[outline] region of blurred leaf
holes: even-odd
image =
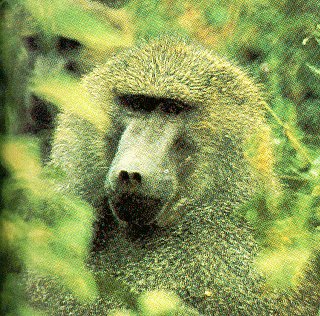
[[[99,17],[89,10],[90,8],[90,2],[71,0],[44,0],[40,2],[32,0],[14,0],[20,5],[26,8],[43,29],[50,33],[59,34],[65,37],[78,40],[81,43],[89,47],[99,50],[107,50],[111,47],[118,46],[127,46],[131,44],[130,37],[126,37],[121,29],[119,30],[110,20],[108,24],[107,21]]]
[[[31,91],[42,98],[54,104],[64,111],[69,111],[78,116],[86,119],[98,129],[102,131],[105,131],[110,119],[107,114],[108,109],[103,109],[98,105],[92,101],[90,96],[86,91],[79,80],[76,79],[63,73],[58,73],[60,74],[50,75],[44,77],[36,75],[33,81]]]
[[[4,198],[11,201],[3,215],[2,228],[3,240],[12,249],[16,249],[17,254],[28,270],[35,270],[42,274],[59,277],[61,283],[71,290],[79,300],[84,301],[92,300],[97,297],[98,292],[93,275],[85,266],[85,259],[88,255],[91,247],[92,229],[94,218],[94,211],[91,206],[75,197],[60,193],[57,185],[54,180],[42,176],[40,164],[35,145],[29,143],[27,139],[13,140],[4,143],[2,155],[5,163],[11,172],[10,187],[4,191]]]
[[[315,74],[320,78],[320,69],[313,66],[308,63],[307,64],[307,65],[311,71]]]

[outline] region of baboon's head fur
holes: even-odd
[[[97,133],[96,139],[85,142],[86,151],[92,153],[93,158],[90,162],[90,155],[81,157],[88,166],[86,173],[91,169],[96,160],[103,159],[102,167],[90,176],[90,180],[82,189],[89,197],[95,195],[107,195],[112,210],[119,219],[137,225],[148,225],[154,222],[163,225],[175,220],[189,202],[196,200],[205,203],[216,200],[236,202],[241,200],[253,190],[255,179],[252,171],[244,157],[244,144],[261,128],[265,126],[263,119],[263,101],[257,87],[244,72],[224,59],[217,56],[210,51],[198,45],[182,40],[167,38],[161,38],[120,53],[115,56],[84,78],[84,83],[98,105],[106,112],[110,119],[104,135]],[[103,151],[102,158],[96,158],[94,151]],[[102,145],[97,147],[98,137]],[[99,181],[99,188],[93,183]],[[86,133],[79,137],[84,138]]]

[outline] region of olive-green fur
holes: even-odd
[[[240,69],[211,51],[191,42],[174,38],[160,38],[119,53],[83,79],[84,83],[97,104],[110,118],[110,125],[106,126],[104,134],[89,122],[71,113],[64,113],[60,116],[53,146],[52,164],[60,167],[66,172],[68,181],[61,185],[61,189],[78,194],[98,208],[105,199],[105,181],[109,167],[117,150],[116,140],[121,136],[121,129],[113,120],[118,106],[114,101],[115,94],[138,94],[182,100],[198,109],[197,114],[185,116],[185,132],[197,145],[198,150],[192,155],[191,170],[179,185],[179,200],[172,202],[172,207],[157,219],[159,226],[152,235],[133,240],[128,237],[122,224],[111,229],[102,250],[94,251],[88,263],[95,272],[111,273],[128,285],[135,293],[142,293],[147,290],[160,289],[175,291],[187,305],[195,307],[202,315],[316,315],[319,302],[319,283],[310,265],[310,270],[302,280],[302,285],[286,293],[279,293],[267,287],[263,276],[253,264],[259,249],[253,230],[242,215],[236,212],[237,207],[261,187],[261,175],[245,158],[245,144],[262,130],[268,129],[264,119],[264,101],[256,84]],[[79,305],[71,295],[59,291],[53,281],[35,277],[28,287],[30,297],[34,306],[44,307],[53,315],[104,315],[112,309],[124,306],[114,298],[104,298],[91,305]],[[263,174],[264,179],[274,177],[272,168]]]

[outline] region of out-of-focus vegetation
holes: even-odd
[[[58,279],[81,301],[93,299],[103,291],[85,265],[85,260],[89,253],[94,219],[93,210],[87,204],[75,197],[60,195],[55,188],[57,180],[64,176],[57,170],[43,169],[42,163],[48,161],[57,113],[64,110],[73,111],[86,118],[100,128],[107,124],[107,118],[92,105],[79,85],[80,77],[117,50],[130,46],[140,39],[167,33],[191,37],[242,65],[263,84],[267,101],[268,120],[273,131],[272,138],[275,150],[276,171],[283,188],[281,192],[268,191],[267,187],[241,209],[255,227],[263,250],[257,260],[257,264],[269,277],[270,285],[282,288],[294,286],[301,270],[315,249],[319,250],[320,198],[320,1],[222,0],[143,0],[139,1],[109,0],[102,1],[70,0],[37,1],[33,0],[1,1],[1,59],[7,84],[5,94],[5,127],[8,135],[2,143],[2,162],[11,176],[6,180],[3,192],[4,210],[1,221],[2,249],[7,261],[2,296],[2,311],[7,315],[36,315],[37,311],[31,310],[18,286],[17,275],[23,269],[35,270]],[[134,312],[120,312],[114,315],[152,315],[170,315],[183,308],[178,299],[168,298],[164,292],[158,307],[152,307],[152,292],[131,305]],[[266,154],[261,146],[253,153],[256,163],[268,165]],[[123,295],[123,300],[136,300]]]
[[[3,251],[14,256],[10,258],[10,266],[16,269],[9,274],[12,283],[20,270],[21,264],[30,271],[35,270],[50,276],[59,277],[61,283],[65,283],[77,296],[81,300],[89,300],[98,295],[95,283],[91,274],[85,267],[85,260],[90,244],[92,233],[93,209],[75,197],[68,197],[58,193],[58,189],[52,179],[59,177],[59,172],[55,171],[54,177],[42,172],[42,167],[38,157],[38,147],[30,140],[24,139],[16,140],[12,142],[6,141],[2,153],[3,162],[11,175],[5,184],[3,193],[5,208],[2,215],[1,229],[2,239],[5,241]],[[17,298],[11,298],[10,291],[5,298],[13,302]],[[17,307],[21,308],[21,301]]]

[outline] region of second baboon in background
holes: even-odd
[[[237,207],[265,185],[274,185],[272,164],[261,167],[247,159],[245,148],[260,133],[269,133],[264,117],[264,103],[259,90],[250,78],[236,66],[199,45],[178,39],[161,38],[119,53],[84,79],[85,84],[100,108],[111,118],[103,133],[88,121],[69,113],[60,114],[53,148],[52,163],[66,171],[68,181],[63,188],[77,194],[101,210],[110,208],[119,225],[110,227],[101,249],[93,252],[90,262],[93,270],[112,274],[124,282],[136,293],[157,289],[171,290],[177,293],[187,305],[195,307],[202,315],[316,315],[319,299],[319,284],[311,280],[311,271],[292,292],[278,294],[266,286],[265,279],[253,264],[259,249],[253,229],[242,215],[237,211]],[[113,308],[123,306],[121,302],[103,299],[90,306],[80,306],[69,296],[60,300],[50,295],[51,282],[32,287],[30,295],[36,307],[44,303],[52,315],[62,311],[76,315],[85,314],[103,315]],[[266,142],[266,150],[271,156],[271,150]]]

